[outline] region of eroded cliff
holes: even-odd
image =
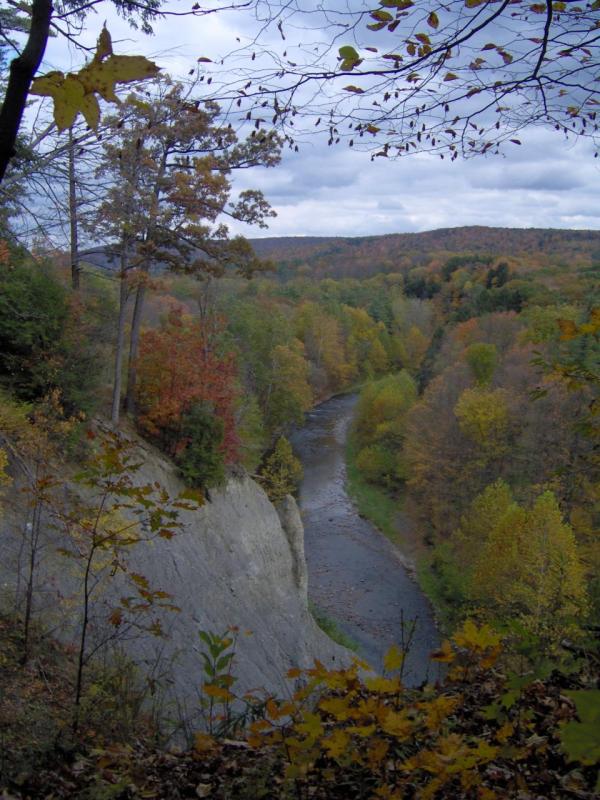
[[[136,545],[128,554],[129,568],[146,577],[151,587],[168,591],[179,611],[162,611],[164,637],[132,636],[119,644],[137,663],[162,675],[169,711],[191,720],[195,719],[202,676],[200,629],[221,632],[231,625],[240,627],[234,669],[237,692],[260,688],[284,696],[290,689],[284,673],[292,666],[310,666],[315,658],[330,666],[348,660],[349,652],[335,644],[315,624],[308,608],[302,522],[294,499],[287,497],[276,510],[260,487],[243,472],[238,472],[222,489],[210,491],[208,501],[199,510],[181,512],[182,531],[170,540],[156,539]],[[64,557],[58,554],[56,535],[47,519],[43,533],[45,540],[34,595],[36,615],[57,628],[65,639],[75,634],[79,620],[77,602],[64,600],[77,595],[77,577]],[[19,500],[17,481],[9,491],[11,502],[5,504],[0,544],[2,596],[3,605],[10,604],[23,589],[23,574],[26,568],[22,534],[31,518],[25,495]],[[139,443],[142,464],[135,477],[141,483],[157,481],[174,496],[183,488],[172,465],[145,443]],[[96,601],[96,624],[101,626],[123,587],[117,582],[108,582]],[[156,655],[160,654],[160,669],[156,669]]]

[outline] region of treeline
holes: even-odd
[[[470,226],[414,233],[353,237],[278,237],[253,240],[257,253],[275,260],[278,264],[279,273],[284,280],[308,274],[315,279],[351,277],[369,277],[381,272],[401,272],[405,275],[414,268],[431,267],[434,271],[455,255],[469,256],[474,260],[492,255],[496,258],[514,258],[524,265],[539,271],[550,270],[555,272],[570,271],[575,267],[584,269],[598,263],[600,256],[600,238],[597,231],[544,229],[517,229]]]

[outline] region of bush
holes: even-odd
[[[188,485],[201,488],[221,485],[225,480],[224,458],[222,448],[224,436],[224,425],[223,420],[216,416],[204,405],[196,402],[182,418],[181,432],[185,445],[176,457],[176,461],[183,479]]]
[[[72,310],[68,293],[46,265],[21,263],[15,266],[0,266],[0,382],[21,400],[35,401],[58,389],[66,412],[71,413],[81,409],[89,410],[92,405],[98,378],[98,362]]]
[[[381,445],[370,445],[360,450],[356,458],[356,465],[360,471],[365,480],[370,483],[379,484],[386,486],[394,482],[396,462],[395,454]]]
[[[277,502],[281,500],[287,495],[295,492],[302,477],[303,472],[301,463],[293,454],[292,447],[286,438],[282,436],[278,440],[273,450],[265,459],[259,471],[259,481],[272,502]]]

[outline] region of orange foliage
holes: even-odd
[[[234,417],[234,389],[235,367],[232,355],[219,354],[214,338],[208,335],[200,322],[184,316],[179,308],[171,311],[166,321],[159,330],[151,330],[144,333],[140,341],[138,402],[140,410],[138,422],[143,431],[160,440],[172,456],[179,452],[187,445],[182,437],[181,428],[184,415],[198,402],[208,405],[224,423],[223,457],[228,464],[236,459],[238,445]]]

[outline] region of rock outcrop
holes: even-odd
[[[242,471],[230,479],[224,488],[210,491],[208,502],[197,511],[182,511],[184,530],[171,540],[158,539],[137,545],[128,556],[130,568],[146,577],[151,587],[169,592],[180,611],[161,612],[166,638],[138,637],[122,645],[138,663],[152,665],[160,652],[161,672],[168,674],[170,708],[177,707],[184,718],[193,718],[198,707],[199,690],[203,678],[199,629],[221,633],[230,625],[239,627],[234,672],[238,679],[234,687],[240,692],[259,688],[283,696],[291,689],[284,672],[292,666],[310,667],[316,657],[329,666],[348,662],[349,652],[332,642],[316,625],[308,609],[307,580],[302,523],[295,501],[289,496],[276,509],[259,486]],[[0,576],[4,603],[15,595],[20,553],[20,532],[27,523],[28,510],[25,501],[0,519]],[[54,554],[50,535],[40,572],[40,585],[35,594],[38,614],[43,615],[55,599],[73,591],[73,578],[63,557]],[[183,489],[171,464],[150,447],[140,443],[144,462],[136,477],[141,483],[159,481],[172,495]],[[72,632],[77,623],[76,605],[72,606]],[[105,593],[119,589],[109,583]]]

